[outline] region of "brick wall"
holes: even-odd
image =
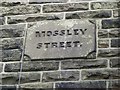
[[[7,90],[4,88],[10,88],[13,90],[20,86],[21,90],[36,90],[42,88],[42,89],[51,88],[57,88],[55,89],[64,88],[96,88],[104,90],[109,90],[111,88],[110,90],[119,90],[120,88],[120,56],[120,18],[119,20],[120,14],[120,4],[119,0],[110,0],[112,1],[106,0],[102,1],[90,0],[14,0],[2,0],[0,3],[0,42],[1,40],[0,47],[1,47],[0,54],[0,82],[0,86],[3,86],[3,90]],[[57,20],[67,20],[70,19],[74,19],[85,20],[83,19],[92,20],[96,20],[97,30],[96,28],[97,50],[97,59],[75,59],[53,60],[30,60],[24,55],[25,37],[25,33],[28,27],[36,22],[41,21],[52,20],[56,21]],[[24,56],[24,60],[20,59]]]

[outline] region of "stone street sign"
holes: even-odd
[[[27,31],[26,43],[25,50],[25,54],[29,56],[32,59],[50,59],[67,58],[84,58],[91,54],[91,53],[95,51],[96,47],[96,28],[94,23],[88,20],[62,20],[58,21],[44,21],[38,22],[30,26]]]

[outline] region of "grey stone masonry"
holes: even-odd
[[[111,58],[110,61],[110,67],[115,68],[120,68],[120,58]]]
[[[83,82],[78,82],[74,83],[76,82],[72,82],[68,83],[70,82],[66,83],[58,83],[54,86],[56,86],[56,88],[61,89],[65,89],[66,88],[71,89],[75,88],[78,89],[82,88],[83,89],[97,89],[95,88],[104,90],[105,87],[106,89],[106,82],[104,81],[91,81],[93,82],[89,81],[81,81]]]
[[[106,63],[107,65],[107,60],[91,60],[93,59],[89,60],[84,60],[86,59],[78,60],[80,59],[76,60],[72,60],[62,61],[61,64],[61,68],[66,70],[69,69],[84,69],[97,68],[103,68],[107,66]]]
[[[34,22],[46,20],[59,20],[63,19],[63,14],[31,14],[33,15],[29,14],[28,15],[14,16],[9,16],[7,17],[8,21],[8,22],[6,23],[11,24],[23,23],[28,22]]]
[[[110,18],[112,14],[110,10],[102,10],[98,11],[87,11],[81,12],[71,13],[67,13],[66,15],[66,19],[76,19],[89,18]]]
[[[0,17],[0,25],[3,25],[5,22],[5,18],[4,17]]]
[[[65,3],[69,1],[67,0],[29,0],[29,3],[31,4],[35,4],[48,3]]]
[[[0,0],[0,90],[61,90],[120,90],[120,0]],[[71,44],[75,41],[80,41],[77,48],[77,43],[73,45]],[[80,32],[76,31],[80,29]],[[42,47],[39,47],[41,43]],[[85,56],[85,52],[87,52]]]
[[[102,23],[102,27],[103,29],[116,28],[120,28],[120,19],[118,18],[119,19],[115,19],[103,20]]]
[[[8,38],[19,37],[23,37],[24,36],[24,32],[26,25],[25,24],[21,24],[19,25],[8,25],[0,26],[0,38]]]
[[[88,8],[88,3],[69,3],[67,4],[58,4],[48,5],[44,5],[43,7],[43,11],[44,13],[55,12],[61,12],[74,11],[84,10],[88,10],[89,6]]]
[[[78,81],[79,79],[79,71],[60,71],[62,72],[58,71],[60,72],[51,72],[43,73],[43,76],[42,81],[45,82],[49,82],[62,81]]]
[[[47,62],[33,61],[25,61],[27,62],[23,62],[23,71],[45,71],[54,70],[58,70],[59,64],[58,62]],[[18,72],[20,69],[20,63],[8,63],[10,64],[6,64],[5,67],[5,71],[8,72]]]
[[[95,80],[108,79],[120,79],[119,72],[120,74],[120,69],[111,70],[107,69],[103,69],[105,70],[83,70],[82,73],[82,79],[85,80]]]
[[[95,2],[91,3],[91,8],[94,9],[114,9],[119,8],[120,3],[118,2]]]
[[[120,47],[120,39],[112,39],[111,42],[111,47]]]
[[[36,89],[40,89],[45,90],[43,89],[48,89],[52,90],[54,87],[53,88],[53,83],[42,83],[38,82],[36,83],[31,83],[21,84],[20,86],[20,90],[32,89],[32,90]]]
[[[41,9],[41,6],[39,5],[16,5],[18,6],[5,7],[1,7],[0,10],[0,14],[1,12],[3,16],[8,15],[18,15],[23,14],[21,15],[27,14],[40,13]]]
[[[19,77],[19,73],[10,73],[6,74],[2,74],[2,82],[3,80],[2,84],[5,85],[9,85],[18,84]],[[40,80],[40,73],[35,73],[31,72],[33,73],[21,73],[21,84],[31,82],[39,82]]]

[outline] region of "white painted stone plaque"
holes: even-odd
[[[32,59],[54,59],[71,58],[85,58],[89,55],[96,51],[96,26],[94,22],[87,20],[58,20],[56,21],[43,21],[35,23],[32,25],[30,25],[27,31],[26,42],[25,50],[25,54],[31,58]]]

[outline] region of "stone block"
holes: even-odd
[[[105,79],[103,80],[109,79],[107,80],[112,79],[120,79],[120,74],[119,76],[120,70],[120,69],[112,69],[114,70],[108,69],[104,69],[106,70],[83,70],[82,73],[82,80],[98,80]]]
[[[120,58],[114,58],[110,59],[110,67],[113,68],[120,68]]]
[[[60,89],[64,90],[62,89],[74,90],[72,89],[77,90],[82,90],[80,89],[85,90],[102,90],[100,89],[105,90],[107,89],[105,89],[106,87],[106,82],[104,81],[84,81],[80,82],[71,82],[57,83],[55,84],[56,88],[56,90],[62,90]]]
[[[51,61],[47,62],[35,61],[26,61],[22,63],[22,71],[45,71],[54,70],[58,70],[59,66],[59,63],[57,62],[49,62]],[[20,69],[20,63],[8,63],[7,65],[6,63],[5,70],[7,72],[18,72]]]
[[[102,10],[98,11],[88,11],[82,12],[68,13],[66,15],[66,19],[76,19],[89,18],[110,18],[111,16],[111,11],[107,10]]]
[[[59,4],[45,5],[43,7],[43,11],[44,13],[55,12],[61,12],[74,11],[84,10],[88,10],[88,3],[69,3],[65,4]]]
[[[119,2],[92,2],[91,4],[91,8],[94,9],[114,9],[119,7]]]
[[[118,49],[101,49],[99,50],[98,51],[98,57],[116,57],[120,56],[120,50]]]
[[[98,48],[108,48],[109,46],[109,40],[98,40]]]
[[[25,24],[21,24],[19,25],[8,25],[0,26],[0,38],[8,38],[19,37],[23,37],[24,36]]]
[[[42,81],[45,82],[49,82],[62,81],[78,81],[79,79],[79,71],[57,71],[53,72],[44,72],[43,74]]]
[[[74,59],[72,60],[62,61],[61,64],[61,68],[66,70],[69,69],[83,69],[96,68],[102,68],[107,66],[107,60],[103,59],[105,60],[94,60],[90,59],[90,60],[81,59],[75,60]]]
[[[120,39],[112,39],[111,42],[111,47],[116,47],[116,48],[120,47]]]
[[[102,23],[102,27],[103,29],[116,28],[120,28],[120,19],[118,18],[119,19],[115,19],[103,20]]]

